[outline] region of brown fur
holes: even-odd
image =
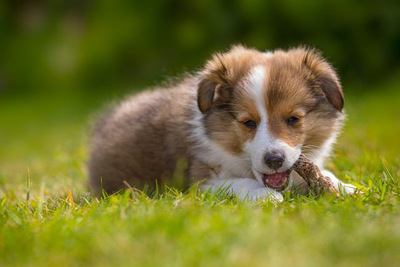
[[[188,117],[187,110],[185,106],[193,96],[187,88],[196,86],[193,79],[189,78],[178,85],[171,88],[146,92],[129,98],[117,106],[108,114],[96,123],[91,142],[88,166],[91,186],[95,192],[100,193],[102,189],[109,193],[113,193],[129,185],[140,188],[146,185],[154,187],[156,182],[160,184],[166,179],[170,178],[174,172],[177,161],[180,157],[185,157],[187,148],[186,126],[184,122]]]
[[[272,133],[292,146],[302,144],[306,147],[319,146],[327,139],[338,126],[337,120],[342,116],[341,111],[343,104],[343,94],[336,75],[330,66],[317,54],[311,50],[295,49],[288,52],[278,52],[270,64],[270,74],[265,97],[267,110],[269,115],[269,125]],[[299,123],[294,127],[288,127],[285,122],[285,118],[289,118],[291,115],[300,118]],[[326,81],[321,83],[321,79]]]
[[[181,158],[188,160],[187,177],[202,179],[219,172],[219,166],[202,162],[196,155],[202,150],[190,136],[193,125],[189,124],[197,107],[203,115],[202,121],[207,136],[231,154],[238,155],[242,152],[243,144],[254,137],[255,131],[244,126],[246,120],[260,121],[257,110],[245,87],[248,73],[255,65],[262,65],[270,71],[266,82],[265,101],[269,118],[269,125],[272,133],[292,146],[304,144],[304,153],[311,153],[323,144],[340,125],[343,105],[343,94],[337,77],[331,66],[314,51],[301,48],[287,51],[276,51],[270,59],[256,50],[237,46],[226,53],[216,54],[198,75],[187,77],[180,83],[130,97],[115,107],[96,123],[91,141],[88,167],[91,187],[98,193],[103,189],[110,194],[130,185],[141,188],[145,185],[155,186],[156,181],[161,182],[171,177],[174,172],[177,161]],[[293,115],[301,118],[299,124],[290,128],[284,120]]]

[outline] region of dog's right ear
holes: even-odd
[[[246,75],[248,70],[255,60],[259,58],[259,52],[253,49],[250,49],[240,45],[235,45],[227,52],[215,54],[207,63],[200,75],[201,77],[198,86],[198,93],[197,98],[198,106],[201,112],[204,113],[208,112],[212,107],[225,107],[226,105],[231,99],[235,87],[240,79],[245,75]],[[249,60],[250,57],[253,60]]]
[[[205,113],[215,106],[220,106],[228,102],[231,96],[232,92],[232,88],[226,85],[217,83],[217,82],[208,79],[204,79],[200,81],[198,88],[197,99],[198,106],[201,112]]]
[[[197,100],[198,106],[201,112],[205,113],[215,106],[220,106],[228,102],[231,96],[232,92],[232,86],[229,80],[229,71],[223,61],[223,56],[220,54],[216,54],[207,64],[204,71],[201,75],[202,77],[198,85]]]

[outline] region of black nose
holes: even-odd
[[[282,165],[285,159],[283,153],[275,151],[271,152],[266,153],[264,160],[266,165],[272,169],[276,170],[280,168]]]

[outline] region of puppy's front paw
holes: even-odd
[[[348,195],[355,194],[357,191],[357,187],[351,184],[345,183],[338,179],[332,172],[325,170],[323,170],[322,173],[324,175],[330,179],[332,183],[338,191],[345,195],[347,194]]]
[[[357,190],[356,186],[355,186],[351,184],[340,182],[339,181],[338,186],[339,191],[345,194],[350,195],[354,194],[358,191]]]
[[[251,190],[248,193],[245,197],[244,199],[255,201],[263,199],[265,199],[269,200],[273,202],[282,202],[283,200],[283,195],[280,193],[272,189],[264,187],[260,188],[259,188]]]

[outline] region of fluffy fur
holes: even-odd
[[[98,120],[92,134],[88,166],[91,188],[98,193],[104,190],[110,194],[129,186],[139,187],[150,186],[167,181],[174,173],[178,160],[184,159],[188,165],[185,175],[188,181],[204,181],[201,188],[213,190],[224,187],[241,199],[273,198],[279,201],[283,199],[281,193],[269,187],[266,181],[277,175],[281,178],[303,152],[321,168],[343,123],[343,93],[337,75],[331,66],[314,50],[301,48],[266,53],[236,45],[227,53],[217,53],[209,60],[201,71],[165,88],[158,88],[127,98]],[[266,154],[279,152],[283,160],[279,168],[272,168],[265,163]],[[333,174],[329,173],[334,185],[344,187],[347,192],[353,192],[352,186],[340,182]],[[302,180],[293,172],[290,176],[290,185],[297,185]]]

